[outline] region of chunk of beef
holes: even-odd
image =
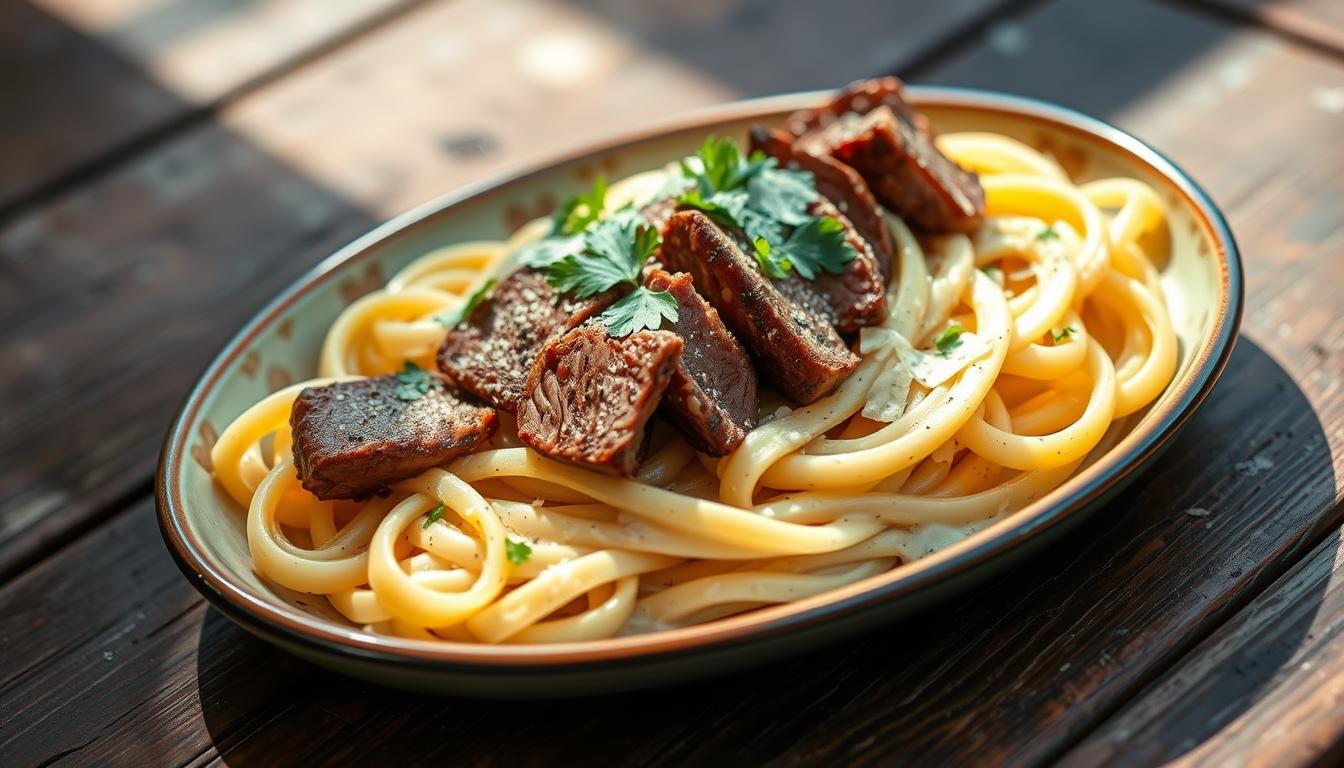
[[[890,233],[882,219],[877,203],[866,181],[852,168],[827,155],[814,155],[794,148],[792,136],[783,131],[769,129],[758,125],[750,130],[750,151],[760,151],[776,160],[779,166],[807,171],[813,175],[817,191],[836,206],[870,246],[884,280],[890,280],[893,249]]]
[[[836,97],[822,107],[795,111],[787,120],[787,126],[792,135],[799,136],[830,124],[847,113],[866,114],[881,106],[888,106],[903,120],[909,122],[920,132],[927,136],[932,134],[926,117],[913,110],[904,99],[903,93],[904,83],[898,78],[889,76],[855,81],[838,93]]]
[[[713,456],[722,456],[732,452],[754,425],[757,405],[757,379],[746,352],[725,326],[717,311],[696,292],[691,276],[685,273],[670,274],[662,270],[654,270],[646,284],[653,291],[667,291],[676,299],[678,319],[671,329],[684,341],[684,350],[662,401],[663,410],[677,425],[690,444],[698,450]]]
[[[438,366],[457,386],[506,411],[513,412],[524,395],[527,378],[534,358],[543,345],[603,310],[617,298],[618,294],[611,292],[585,299],[559,294],[548,284],[546,271],[525,267],[515,271],[499,282],[489,300],[481,303],[463,323],[449,332],[438,353]]]
[[[929,232],[972,232],[979,227],[984,217],[985,195],[976,175],[955,164],[936,148],[930,131],[900,97],[899,81],[869,89],[853,86],[828,107],[793,118],[796,127],[810,126],[795,140],[796,147],[811,154],[831,156],[855,169],[868,183],[877,200],[904,218],[912,227]]]
[[[754,258],[747,256],[729,236],[700,211],[681,211],[672,216],[663,234],[663,260],[670,268],[691,273],[696,289],[716,308],[727,325],[755,357],[768,380],[782,394],[796,402],[809,403],[834,390],[860,363],[829,323],[820,300],[810,286],[792,273],[787,280],[771,281],[759,272]]]
[[[464,400],[439,377],[426,372],[423,393],[392,375],[336,383],[302,390],[293,404],[290,420],[295,463],[302,486],[320,499],[358,499],[385,492],[391,484],[443,464],[457,456],[472,451],[492,434],[498,424],[495,409]]]
[[[574,329],[542,347],[532,368],[518,413],[519,440],[545,455],[589,469],[620,476],[633,477],[638,467],[639,453],[645,441],[645,427],[677,369],[684,341],[670,331],[640,331],[619,339],[611,337],[599,326],[587,326]]]
[[[854,332],[861,328],[881,324],[887,316],[886,281],[869,245],[852,224],[832,203],[821,196],[808,207],[809,215],[836,219],[844,228],[846,240],[856,253],[856,257],[848,262],[841,274],[819,271],[809,286],[821,295],[827,305],[829,318],[836,329],[842,332]]]

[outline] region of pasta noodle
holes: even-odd
[[[337,612],[369,632],[459,642],[506,643],[576,642],[688,624],[813,595],[896,568],[971,535],[1022,508],[1072,475],[1116,421],[1143,409],[1164,391],[1176,369],[1177,345],[1154,265],[1140,239],[1168,220],[1160,197],[1138,180],[1108,179],[1076,186],[1053,159],[1003,135],[967,133],[939,136],[938,145],[952,160],[981,174],[989,215],[979,234],[918,238],[897,216],[884,213],[897,251],[886,322],[859,335],[862,364],[834,393],[794,410],[768,392],[762,393],[762,421],[735,452],[719,460],[699,455],[670,429],[656,428],[652,448],[634,480],[602,475],[549,459],[520,444],[508,417],[484,448],[396,485],[389,496],[361,502],[318,500],[299,485],[291,452],[289,409],[302,388],[336,380],[395,372],[409,359],[428,369],[445,332],[434,316],[456,308],[519,248],[545,234],[545,224],[526,225],[507,242],[460,243],[421,257],[339,315],[321,347],[318,378],[282,389],[249,408],[222,433],[212,453],[217,483],[247,511],[247,540],[257,573],[283,587],[325,596]],[[662,186],[663,172],[653,170],[611,186],[609,207],[647,199]],[[954,354],[933,351],[939,333],[955,322],[965,330]],[[513,554],[515,542],[528,543],[526,560]]]

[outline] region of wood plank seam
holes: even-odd
[[[1123,711],[1132,703],[1136,702],[1151,685],[1179,667],[1196,653],[1205,641],[1234,619],[1245,609],[1299,565],[1332,533],[1342,528],[1338,526],[1323,526],[1309,532],[1294,543],[1286,556],[1272,561],[1257,574],[1243,593],[1232,597],[1225,605],[1212,611],[1206,625],[1185,638],[1169,652],[1156,659],[1152,665],[1122,689],[1111,704],[1098,710],[1079,727],[1075,733],[1061,741],[1057,747],[1046,753],[1045,764],[1055,764],[1099,729],[1112,717]],[[1331,508],[1331,514],[1322,515],[1321,519],[1337,519],[1344,508],[1344,502],[1335,502]]]
[[[348,28],[297,53],[277,66],[256,76],[242,81],[209,103],[185,109],[183,113],[156,126],[143,131],[76,165],[72,168],[47,179],[0,207],[0,227],[4,227],[30,209],[42,206],[90,181],[109,174],[142,157],[175,136],[213,119],[233,102],[304,67],[311,65],[425,5],[433,0],[406,0],[401,3],[378,12],[365,23]]]
[[[933,45],[914,57],[902,72],[892,73],[908,80],[914,80],[956,56],[981,45],[986,32],[1005,19],[1026,14],[1052,0],[1005,0],[968,23],[953,31]]]
[[[1287,13],[1282,12],[1271,4],[1251,10],[1216,0],[1159,0],[1166,4],[1201,13],[1241,26],[1254,28],[1275,36],[1287,42],[1339,60],[1344,63],[1344,30],[1331,30],[1304,23]]]

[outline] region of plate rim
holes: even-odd
[[[981,567],[1074,518],[1094,499],[1135,476],[1201,406],[1231,356],[1244,309],[1244,276],[1239,251],[1228,222],[1206,191],[1185,171],[1159,151],[1115,126],[1067,107],[1032,98],[981,89],[914,85],[906,87],[912,104],[936,103],[939,107],[995,111],[1040,120],[1105,143],[1164,178],[1191,204],[1191,209],[1211,236],[1222,276],[1214,327],[1178,387],[1144,430],[1131,432],[1090,466],[1013,516],[1019,522],[984,540],[969,539],[931,557],[816,596],[700,625],[595,641],[546,645],[493,645],[424,641],[374,635],[268,600],[235,583],[225,569],[212,563],[186,522],[179,472],[197,413],[226,370],[260,332],[270,327],[290,305],[329,279],[338,267],[368,254],[377,244],[408,235],[446,209],[502,186],[516,184],[562,165],[629,147],[672,133],[817,105],[833,91],[809,91],[734,102],[692,111],[453,189],[384,222],[327,257],[283,289],[224,344],[183,398],[164,440],[155,481],[156,513],[161,533],[176,564],[193,585],[227,617],[260,623],[247,629],[267,635],[278,631],[290,641],[339,655],[440,670],[484,668],[535,669],[563,665],[649,661],[694,652],[746,644],[857,613],[935,587]]]

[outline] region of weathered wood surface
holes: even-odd
[[[1099,6],[1084,0],[1058,0],[992,20],[983,37],[942,55],[914,79],[976,85],[1049,97],[1111,119],[1155,143],[1203,181],[1228,212],[1248,266],[1248,308],[1243,336],[1220,386],[1153,471],[1060,544],[947,607],[810,657],[679,688],[569,703],[484,704],[386,691],[311,668],[259,643],[207,608],[162,549],[147,497],[113,510],[73,494],[62,501],[89,532],[0,589],[0,753],[19,766],[60,758],[63,764],[356,763],[398,756],[461,763],[823,763],[1030,763],[1055,758],[1145,763],[1162,756],[1215,761],[1312,762],[1340,755],[1341,639],[1339,529],[1344,463],[1344,321],[1334,294],[1344,281],[1344,194],[1340,112],[1312,94],[1344,85],[1340,64],[1276,35],[1231,24],[1184,7],[1133,0]],[[326,243],[226,256],[246,242],[229,231],[249,222],[280,238],[299,238],[282,216],[248,200],[287,176],[268,173],[267,160],[299,152],[237,127],[268,124],[242,102],[218,135],[266,149],[218,198],[202,192],[152,222],[140,221],[109,243],[163,242],[159,230],[192,226],[222,198],[244,209],[198,237],[192,257],[166,251],[158,264],[221,279],[230,291],[244,291],[295,250],[314,256]],[[138,295],[139,322],[77,342],[74,330],[114,321],[116,314],[86,314],[83,323],[49,318],[50,338],[100,349],[133,329],[184,326],[138,353],[204,359],[205,318],[229,327],[249,312],[245,292],[225,300],[203,286],[181,297],[165,290]],[[461,178],[472,171],[440,158],[424,169],[406,165],[401,186],[379,187],[312,148],[286,170],[295,188],[336,190],[314,200],[331,207],[312,239],[345,237],[341,215],[377,218],[438,178]],[[136,368],[86,396],[85,416],[126,399],[140,414],[162,414],[162,400],[194,372],[135,399]],[[163,429],[160,422],[78,466],[144,482],[148,461],[126,456]],[[274,86],[294,103],[345,59],[339,54]],[[410,45],[395,23],[351,47],[374,62]],[[414,152],[422,123],[392,136],[385,163]],[[311,134],[357,150],[336,116],[318,123]],[[38,462],[28,480],[62,488]],[[123,302],[124,277],[101,287]],[[94,288],[82,285],[61,296],[85,298]],[[89,206],[116,196],[90,189]],[[88,268],[70,251],[65,269]],[[71,311],[93,313],[88,298]],[[128,351],[115,364],[135,365]]]
[[[1256,765],[1279,767],[1338,764],[1344,757],[1344,545],[1337,530],[1293,569],[1188,656],[1177,667],[1066,756],[1064,764],[1082,766],[1123,763],[1178,762],[1219,766]]]
[[[1261,24],[1326,49],[1344,53],[1344,5],[1334,0],[1192,0],[1240,17],[1251,23]]]
[[[317,62],[230,104],[215,121],[181,132],[116,170],[0,228],[0,401],[24,404],[0,412],[0,579],[39,556],[110,503],[145,489],[172,410],[218,348],[267,299],[307,268],[379,221],[472,179],[603,139],[686,109],[794,86],[783,76],[748,91],[638,42],[572,6],[525,1],[464,0],[421,7]],[[817,80],[835,83],[904,67],[921,43],[957,31],[970,4],[889,4],[866,0],[850,4],[858,14],[843,24],[853,45],[839,50],[800,52],[815,67]],[[691,5],[682,9],[676,29],[731,50],[743,30]],[[789,2],[756,9],[751,19],[803,31],[822,24],[828,10],[812,3]],[[899,23],[919,25],[923,36],[887,34]]]
[[[0,155],[0,211],[85,167],[96,166],[109,152],[135,144],[258,81],[281,72],[396,12],[407,0],[344,0],[336,4],[315,0],[262,0],[258,2],[156,2],[152,0],[44,0],[0,4]]]

